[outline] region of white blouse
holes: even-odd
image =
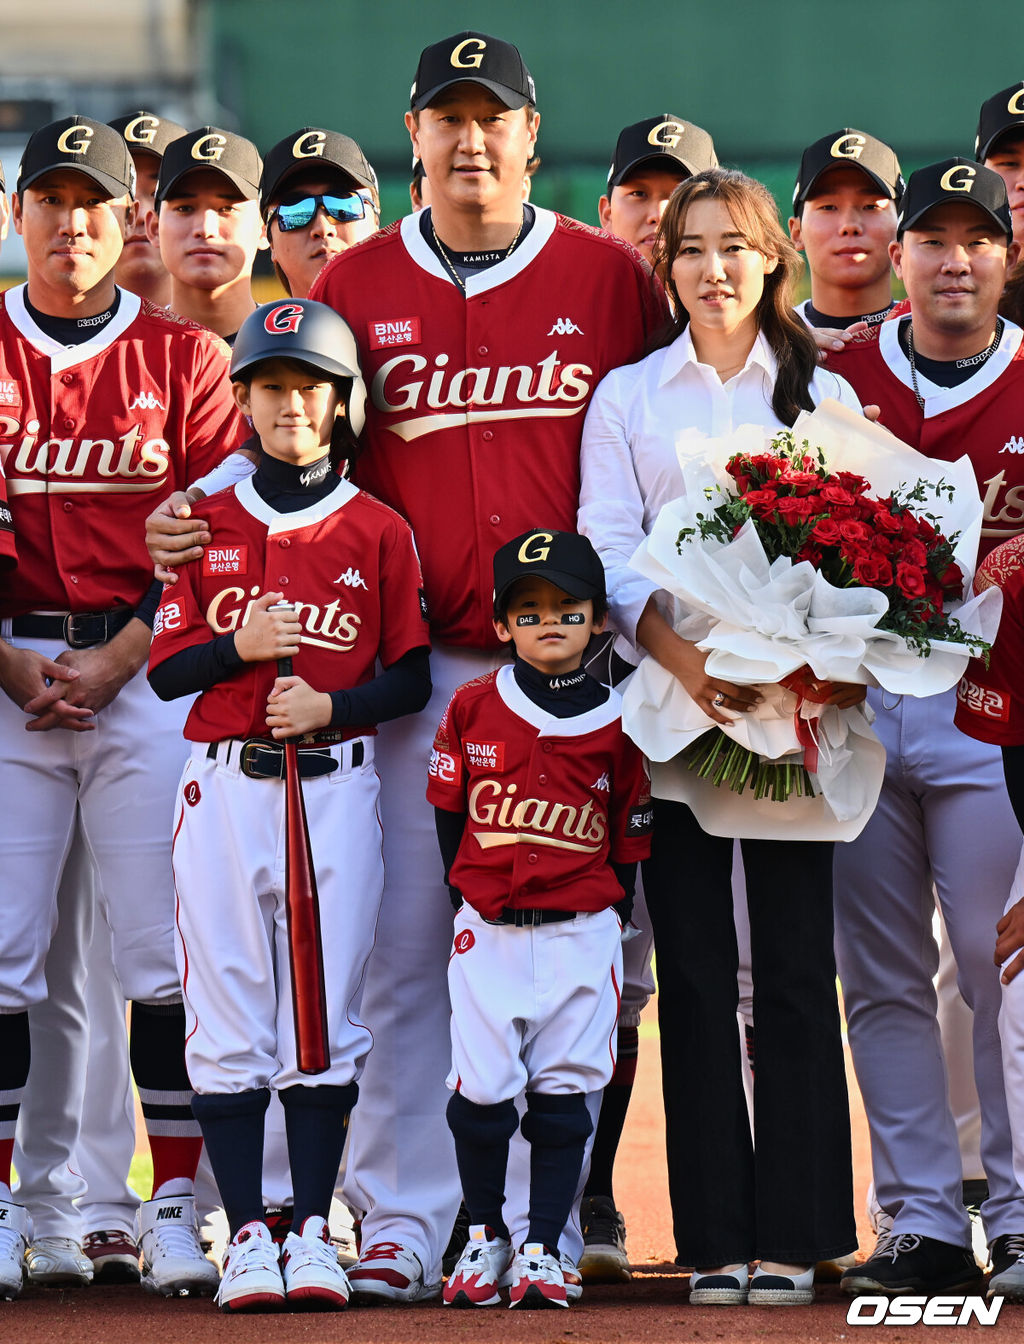
[[[636,645],[636,625],[656,587],[629,567],[630,558],[649,531],[663,504],[685,492],[676,447],[699,454],[703,437],[721,437],[748,423],[774,430],[786,428],[773,412],[771,400],[778,364],[764,336],[760,333],[743,368],[723,384],[714,368],[698,361],[688,327],[673,343],[636,363],[611,371],[599,384],[589,406],[582,435],[579,531],[590,538],[605,567],[611,617],[617,629]],[[859,412],[862,405],[846,380],[820,368],[811,380],[810,395],[815,405],[830,397]]]

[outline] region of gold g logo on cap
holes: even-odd
[[[516,556],[520,563],[530,563],[546,561],[549,555],[550,545],[554,538],[550,532],[538,532],[527,537],[522,544]]]
[[[649,143],[653,146],[672,148],[677,146],[686,128],[676,121],[669,120],[661,123],[652,128],[647,137]]]
[[[148,115],[144,115],[135,118],[125,126],[123,134],[126,141],[139,144],[150,144],[154,142],[159,123],[158,118]]]
[[[453,50],[450,57],[450,64],[456,68],[477,68],[481,66],[484,53],[486,49],[486,42],[478,38],[468,38],[459,43]],[[466,48],[474,48],[473,52],[467,52]]]
[[[221,157],[228,141],[221,135],[212,133],[198,139],[191,150],[191,157],[200,161],[218,161]]]
[[[850,158],[856,160],[860,158],[866,145],[866,141],[864,137],[858,134],[851,134],[837,138],[830,148],[830,156],[836,158]]]
[[[57,148],[60,153],[81,154],[86,154],[94,134],[93,128],[83,125],[73,125],[62,132],[57,142]],[[72,140],[71,136],[78,136],[78,140]]]
[[[968,165],[956,165],[945,172],[940,179],[940,188],[944,191],[956,191],[971,192],[976,174],[976,169]]]
[[[1013,93],[1009,99],[1007,105],[1007,109],[1010,114],[1016,116],[1020,116],[1024,115],[1024,85]]]
[[[323,156],[326,136],[323,132],[315,131],[309,131],[299,136],[292,145],[292,155],[297,158]]]

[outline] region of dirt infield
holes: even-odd
[[[581,1302],[568,1311],[512,1313],[503,1308],[458,1312],[434,1302],[403,1308],[353,1308],[344,1313],[226,1317],[207,1301],[156,1299],[131,1286],[67,1291],[28,1289],[17,1302],[0,1304],[8,1337],[16,1344],[390,1344],[507,1344],[676,1344],[686,1341],[762,1344],[766,1341],[841,1341],[878,1336],[888,1344],[911,1344],[950,1337],[947,1329],[919,1326],[859,1330],[845,1322],[849,1300],[833,1284],[820,1287],[817,1302],[810,1308],[693,1308],[687,1302],[688,1277],[674,1266],[670,1213],[665,1185],[658,1043],[652,1010],[643,1023],[637,1085],[616,1170],[617,1197],[627,1220],[635,1280],[626,1286],[588,1288]],[[874,1245],[862,1212],[870,1171],[864,1117],[854,1088],[854,1138],[858,1217],[862,1249]],[[996,1326],[969,1325],[960,1333],[984,1331],[986,1341],[1017,1344],[1024,1326],[1024,1307],[1006,1306]]]

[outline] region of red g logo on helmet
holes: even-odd
[[[461,954],[468,952],[475,944],[475,937],[472,931],[468,929],[462,929],[456,936],[454,942],[454,953]]]
[[[305,314],[303,309],[299,304],[291,303],[285,303],[274,308],[267,315],[264,321],[265,330],[271,334],[281,334],[297,332],[300,323]]]

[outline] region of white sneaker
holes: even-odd
[[[24,1255],[26,1248],[29,1223],[27,1210],[22,1206],[0,1200],[0,1297],[9,1300],[16,1298],[21,1291],[24,1279]]]
[[[513,1259],[510,1295],[510,1308],[568,1308],[566,1287],[560,1260],[539,1243],[526,1243]]]
[[[203,1253],[198,1234],[194,1197],[175,1195],[143,1202],[140,1208],[138,1242],[142,1256],[142,1285],[147,1289],[165,1296],[209,1296],[216,1292],[219,1277],[215,1266]]]
[[[580,1268],[565,1253],[560,1251],[559,1260],[566,1291],[567,1301],[570,1305],[578,1301],[583,1296],[583,1278]]]
[[[491,1229],[484,1225],[474,1225],[469,1228],[469,1239],[444,1288],[443,1299],[445,1304],[460,1307],[474,1306],[481,1307],[495,1305],[500,1302],[499,1287],[512,1262],[514,1253],[510,1242],[504,1238],[493,1236]]]
[[[426,1283],[420,1259],[411,1251],[396,1242],[378,1242],[363,1248],[356,1265],[349,1271],[348,1276],[354,1295],[377,1301],[391,1301],[405,1303],[437,1297],[441,1291],[442,1282]]]
[[[322,1217],[314,1216],[305,1219],[300,1232],[289,1232],[283,1245],[280,1261],[285,1293],[288,1306],[339,1310],[345,1307],[351,1294],[349,1282],[338,1260],[336,1249],[330,1240],[328,1225]]]
[[[92,1282],[94,1274],[92,1262],[84,1253],[78,1242],[70,1238],[57,1236],[42,1236],[34,1239],[29,1245],[25,1254],[25,1265],[28,1281],[32,1284],[44,1286],[87,1286]]]
[[[285,1288],[280,1267],[278,1249],[266,1224],[256,1221],[243,1226],[228,1245],[216,1301],[224,1312],[271,1311],[285,1305]]]

